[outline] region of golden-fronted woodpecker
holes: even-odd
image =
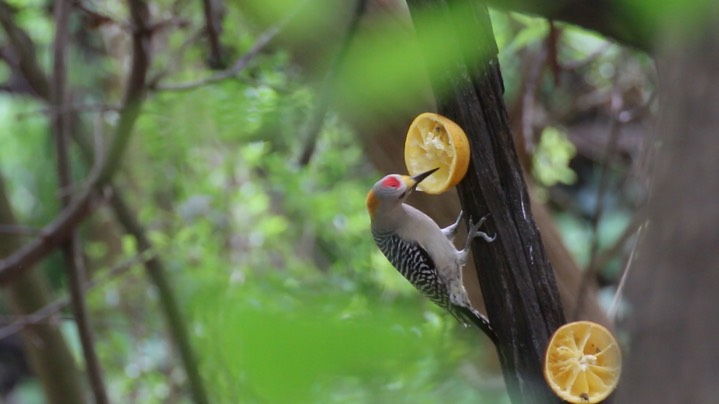
[[[479,230],[487,215],[474,225],[470,217],[468,235],[463,250],[456,250],[453,241],[463,216],[461,212],[455,223],[442,229],[427,215],[415,208],[404,203],[407,196],[416,188],[419,183],[438,169],[434,169],[412,177],[404,175],[393,174],[383,177],[369,191],[366,201],[371,220],[371,231],[376,244],[389,261],[412,285],[433,302],[445,309],[465,325],[475,324],[496,343],[496,336],[486,317],[472,307],[462,281],[462,269],[467,259],[470,241],[479,236],[490,243],[494,238]]]

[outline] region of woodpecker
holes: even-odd
[[[496,239],[479,230],[487,216],[474,225],[470,217],[468,235],[463,250],[456,250],[453,241],[463,216],[462,211],[454,224],[442,229],[427,215],[404,202],[408,195],[416,188],[419,183],[438,169],[433,169],[412,177],[404,175],[392,174],[382,177],[368,192],[366,202],[371,221],[371,230],[375,243],[389,261],[412,285],[433,302],[448,311],[464,325],[475,324],[496,343],[496,336],[486,317],[471,306],[462,278],[462,269],[467,259],[470,241],[478,236],[488,242]]]

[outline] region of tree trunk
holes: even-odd
[[[629,355],[626,359],[624,374],[619,393],[618,402],[713,403],[717,400],[716,380],[719,373],[719,349],[715,346],[719,336],[719,253],[719,178],[719,91],[719,7],[712,2],[711,11],[703,15],[710,23],[703,25],[692,19],[692,28],[679,35],[674,31],[664,39],[671,45],[658,62],[662,90],[659,132],[661,148],[657,155],[653,192],[647,206],[649,222],[639,248],[636,267],[629,273],[627,298],[632,305],[632,315],[627,327],[631,332]]]
[[[551,265],[546,257],[540,236],[531,215],[529,198],[511,135],[503,99],[503,84],[496,57],[497,51],[487,8],[482,5],[468,3],[461,7],[448,7],[444,1],[414,0],[408,2],[427,65],[443,63],[431,76],[432,86],[438,101],[438,111],[456,121],[469,135],[471,154],[470,170],[458,187],[464,211],[476,221],[489,211],[491,215],[488,231],[498,234],[494,243],[473,242],[473,252],[489,318],[499,338],[498,350],[510,396],[514,402],[561,402],[548,388],[542,377],[542,363],[545,347],[553,331],[565,321]],[[482,57],[478,60],[468,60],[459,48],[455,54],[440,61],[435,60],[435,55],[446,53],[432,47],[432,24],[438,23],[445,27],[453,27],[445,41],[459,45],[470,39]]]

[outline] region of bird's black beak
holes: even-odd
[[[419,184],[421,182],[439,169],[439,167],[432,169],[414,176],[410,177],[411,179],[414,183],[411,185],[410,190],[414,190]]]

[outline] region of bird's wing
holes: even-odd
[[[379,235],[375,234],[374,239],[379,248],[392,265],[413,285],[424,295],[442,308],[448,309],[450,305],[448,291],[446,285],[440,276],[432,259],[426,250],[417,243],[404,240],[396,235]]]

